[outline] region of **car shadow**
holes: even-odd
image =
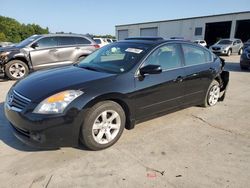
[[[232,72],[240,72],[247,73],[248,72],[249,74],[250,71],[248,70],[243,70],[240,68],[240,64],[239,63],[231,62],[225,62],[225,70]]]
[[[4,103],[0,103],[0,141],[1,141],[7,145],[17,150],[22,151],[29,152],[33,152],[44,151],[44,149],[39,149],[31,147],[26,145],[20,141],[14,136],[13,131],[6,118],[4,114]],[[57,149],[52,149],[54,150],[56,150]],[[47,149],[50,150],[52,150],[51,149]]]

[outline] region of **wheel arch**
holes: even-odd
[[[15,56],[17,57],[12,57],[11,60],[10,58],[8,62],[15,60],[19,60],[25,63],[29,69],[30,71],[31,68],[28,60],[23,56]]]
[[[126,121],[125,128],[129,130],[134,128],[135,121],[133,119],[133,112],[131,104],[129,104],[129,100],[124,94],[116,93],[111,93],[107,94],[101,95],[97,97],[96,97],[87,103],[84,107],[85,111],[86,110],[90,108],[96,104],[103,101],[113,101],[117,103],[121,106],[124,111],[126,117]]]

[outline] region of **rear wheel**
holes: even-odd
[[[214,80],[213,81],[210,85],[207,91],[203,106],[206,107],[208,107],[216,105],[219,99],[220,95],[220,89],[218,81]]]
[[[99,103],[98,103],[91,108],[86,114],[83,126],[81,132],[81,142],[88,148],[92,150],[99,150],[104,149],[113,145],[120,137],[124,129],[125,125],[125,121],[126,119],[125,114],[121,106],[115,102],[111,101],[104,101]]]
[[[18,80],[26,76],[27,76],[27,75],[29,71],[28,67],[23,61],[17,60],[13,60],[9,62],[8,62],[5,67],[5,72],[8,77],[13,80]]]

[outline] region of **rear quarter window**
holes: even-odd
[[[195,46],[187,44],[182,44],[183,51],[184,55],[185,63],[186,66],[190,66],[195,65],[207,63],[212,61],[212,57],[210,52],[208,50]]]

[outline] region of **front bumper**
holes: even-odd
[[[226,55],[228,51],[229,50],[221,50],[223,49],[219,50],[215,50],[211,49],[212,52],[219,55]]]
[[[46,115],[32,116],[35,114],[18,112],[11,110],[6,104],[4,107],[5,115],[9,121],[12,128],[13,128],[14,134],[17,138],[26,144],[34,147],[51,149],[52,148],[66,147],[68,146],[73,147],[78,145],[79,137],[79,133],[81,125],[82,125],[83,113],[79,111],[70,112],[66,114],[60,116],[52,117],[46,117]]]

